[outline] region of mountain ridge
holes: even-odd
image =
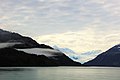
[[[53,49],[53,48],[49,46],[44,44],[40,44],[38,43],[33,39],[29,37],[23,36],[17,33],[4,30],[0,29],[0,43],[7,43],[5,42],[9,43],[13,43],[17,42],[18,43],[18,42],[22,44],[17,44],[12,46],[14,48],[34,48],[32,47],[36,48],[34,47],[41,48],[46,48]]]
[[[29,54],[24,52],[25,51],[17,51],[16,49],[10,48],[4,48],[0,49],[0,67],[36,67],[34,66],[39,67],[50,66],[48,67],[52,66],[50,67],[55,66],[80,66],[80,63],[75,62],[68,58],[69,57],[64,56],[60,56],[56,57],[56,59],[51,58],[53,57],[49,58],[44,55]]]
[[[71,59],[77,62],[79,62],[83,64],[84,63],[95,58],[95,57],[101,53],[101,50],[94,50],[82,53],[77,54],[77,53],[72,50],[68,48],[61,48],[57,46],[53,46],[53,48],[64,53],[65,53],[65,55],[69,57]]]
[[[89,66],[109,66],[120,67],[120,44],[119,44],[117,45],[116,45],[106,51],[99,55],[94,59],[85,63],[84,65]]]
[[[37,66],[81,66],[81,63],[76,62],[72,60],[61,52],[55,52],[57,51],[53,49],[53,48],[49,46],[44,44],[40,44],[38,43],[34,40],[32,38],[20,35],[20,34],[7,31],[1,29],[0,32],[0,67],[15,67],[20,66],[20,67]],[[36,49],[34,48],[38,48],[39,49],[38,51],[39,55],[38,56],[34,50],[33,52],[31,51],[29,50]],[[30,52],[27,52],[23,51],[25,50],[29,51],[30,51]],[[48,54],[52,56],[48,56],[45,54]],[[33,54],[29,53],[32,52],[32,53]],[[55,56],[53,55],[54,53],[55,55]]]

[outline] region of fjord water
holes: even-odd
[[[34,67],[25,67],[27,68],[23,67],[24,68],[17,67],[13,67],[11,68],[8,67],[4,68],[0,68],[0,80],[120,80],[120,68],[118,67],[36,67],[38,68]]]

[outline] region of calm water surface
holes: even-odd
[[[0,80],[120,80],[120,68],[114,67],[116,68],[112,67],[108,68],[109,67],[36,67],[38,68],[34,67],[24,68],[18,68],[14,67],[12,68],[0,68]]]

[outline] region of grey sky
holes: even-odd
[[[104,50],[107,48],[112,46],[113,45],[118,44],[120,39],[118,35],[120,31],[120,1],[118,0],[0,0],[0,28],[8,30],[18,32],[24,35],[30,36],[36,39],[39,43],[46,42],[47,44],[54,45],[58,44],[56,45],[63,47],[68,47],[78,51],[77,52],[85,51],[85,48],[89,48],[91,45],[95,46],[86,50],[102,49]],[[78,35],[76,40],[72,40],[73,44],[71,45],[64,45],[65,44],[69,44],[69,40],[65,39],[65,38],[77,36]],[[113,35],[107,39],[110,41],[112,41],[112,43],[105,44],[108,40],[104,42],[104,36],[111,36],[109,35]],[[98,41],[98,36],[102,37],[101,43],[106,45],[99,45],[98,46],[99,42],[95,42],[96,40]],[[57,38],[62,35],[64,37],[64,44],[60,44],[61,40],[61,39]],[[81,49],[80,45],[88,45],[84,47],[84,50],[78,50],[79,47]],[[82,40],[84,41],[81,42],[85,44],[78,43],[74,43],[78,41]],[[66,35],[68,32],[70,36]],[[55,37],[55,39],[51,38],[49,37]],[[82,34],[85,33],[85,35],[79,35]],[[96,45],[99,48],[95,48]],[[87,39],[88,35],[90,38]],[[76,47],[75,49],[72,45]],[[97,44],[93,45],[93,43]],[[90,39],[92,40],[87,40]],[[51,41],[53,42],[48,42]]]

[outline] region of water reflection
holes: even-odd
[[[120,72],[120,68],[116,68],[115,66],[115,68],[103,67],[24,67],[20,68],[20,67],[15,68],[17,67],[6,68],[2,67],[4,68],[0,68],[0,80],[120,80],[120,75],[119,77]]]
[[[0,68],[0,72],[3,71],[28,71],[33,69],[27,68],[20,68],[10,67],[12,68],[8,67],[9,68],[6,67],[4,68]]]

